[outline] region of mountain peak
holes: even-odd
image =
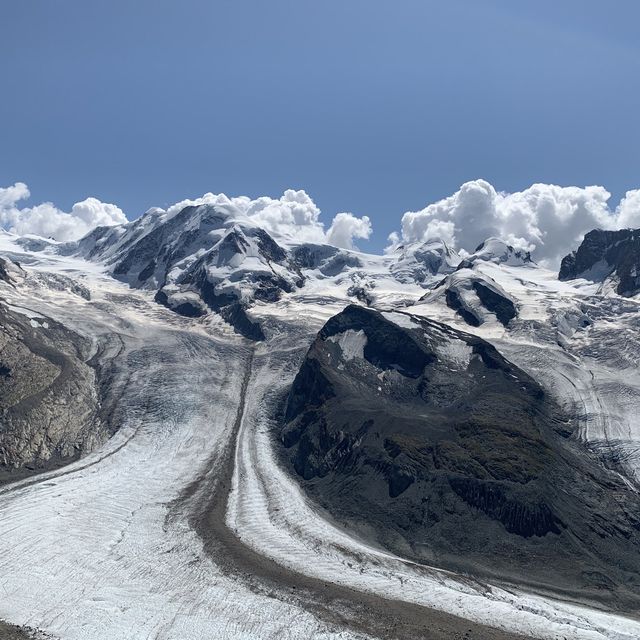
[[[474,253],[463,260],[459,268],[468,267],[478,261],[485,261],[497,264],[505,264],[509,266],[520,266],[532,263],[530,252],[522,249],[517,249],[502,239],[495,237],[490,237],[484,241],[475,249]]]
[[[433,239],[429,240],[402,244],[393,249],[392,254],[397,257],[392,269],[394,277],[404,283],[414,282],[421,285],[428,283],[436,275],[443,275],[453,272],[461,261],[460,255],[444,241],[440,239]]]

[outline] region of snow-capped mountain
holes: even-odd
[[[121,227],[98,228],[79,242],[76,252],[87,259],[105,261],[115,277],[135,287],[157,291],[156,300],[184,316],[200,316],[211,310],[218,312],[242,334],[255,339],[263,339],[262,330],[246,316],[245,309],[257,300],[273,301],[282,294],[302,285],[303,279],[299,270],[286,251],[263,229],[237,220],[228,212],[212,205],[187,206],[172,216],[151,211],[138,220]]]
[[[498,238],[492,237],[481,243],[471,255],[466,258],[459,264],[459,268],[466,268],[473,265],[476,261],[488,261],[497,264],[503,264],[511,266],[518,266],[533,262],[532,261],[530,252],[517,249]]]
[[[640,637],[635,612],[640,601],[639,565],[640,399],[640,302],[627,284],[637,256],[635,231],[591,239],[564,263],[560,277],[502,240],[491,238],[463,257],[442,241],[396,245],[381,256],[273,235],[228,207],[211,204],[150,213],[126,225],[98,228],[74,244],[0,233],[0,316],[4,346],[0,356],[1,429],[0,556],[3,560],[1,618],[71,640],[121,637],[340,638],[414,637],[425,628],[442,630],[440,637],[632,639]],[[601,279],[584,277],[606,263]],[[44,575],[38,558],[48,558]]]
[[[417,242],[399,245],[391,253],[393,260],[390,269],[391,273],[399,282],[406,283],[414,282],[421,285],[431,282],[436,275],[452,273],[459,264],[461,260],[460,256],[444,242],[439,240],[423,242]]]
[[[106,264],[113,275],[133,287],[156,291],[156,300],[179,314],[198,317],[212,311],[218,313],[241,334],[252,339],[264,339],[263,330],[247,311],[256,303],[273,302],[310,284],[327,281],[345,297],[369,304],[375,304],[381,290],[411,291],[432,286],[439,276],[452,273],[460,265],[461,257],[444,242],[438,240],[399,245],[383,256],[374,256],[325,244],[278,242],[268,232],[244,218],[238,219],[230,209],[221,206],[206,204],[186,207],[173,215],[152,210],[137,220],[122,226],[97,228],[75,244],[67,243],[56,248],[58,252],[76,255]],[[30,239],[29,248],[36,250],[46,248],[53,243],[38,245],[35,239]]]

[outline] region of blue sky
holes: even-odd
[[[0,103],[0,186],[26,181],[34,202],[51,200],[64,210],[90,195],[119,205],[131,219],[146,210],[207,192],[279,196],[285,188],[305,189],[320,207],[327,225],[338,210],[371,217],[375,234],[365,246],[373,251],[382,247],[404,213],[455,192],[466,180],[485,178],[499,190],[518,191],[536,182],[572,185],[604,184],[616,203],[626,190],[640,187],[640,47],[638,2],[455,0],[334,1],[152,0],[88,2],[77,0],[3,0],[1,7],[0,71],[4,86]]]

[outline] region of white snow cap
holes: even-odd
[[[497,192],[491,184],[484,180],[475,180],[463,184],[455,194],[415,212],[406,212],[402,218],[402,241],[407,242],[441,238],[461,250],[471,252],[488,237],[500,237],[515,248],[534,252],[535,259],[550,266],[558,264],[561,258],[579,245],[585,233],[595,228],[613,229],[640,226],[640,190],[628,191],[616,209],[611,209],[608,204],[611,194],[602,186],[570,187],[542,184],[535,184],[520,192],[511,193]],[[399,234],[391,234],[390,241],[396,244],[400,239]]]
[[[108,226],[126,223],[127,219],[122,210],[115,205],[102,202],[96,198],[90,197],[74,204],[70,212],[65,212],[48,202],[29,207],[20,207],[18,203],[30,197],[30,192],[26,184],[18,182],[12,186],[0,189],[0,227],[19,235],[33,234],[45,237],[51,237],[58,241],[77,240],[97,226]]]

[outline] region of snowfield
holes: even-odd
[[[445,613],[505,631],[504,639],[516,634],[548,639],[630,640],[640,637],[640,621],[501,585],[492,585],[404,560],[352,536],[306,499],[298,485],[278,464],[274,443],[273,415],[317,330],[348,301],[341,282],[319,280],[273,304],[257,304],[252,313],[269,329],[267,341],[256,345],[238,336],[216,315],[188,320],[153,302],[151,292],[131,290],[94,263],[46,252],[31,252],[2,235],[0,253],[20,262],[28,272],[68,275],[90,291],[91,298],[27,281],[19,288],[3,287],[2,298],[40,325],[52,318],[91,338],[100,357],[114,359],[116,367],[111,393],[117,396],[118,432],[98,450],[61,469],[0,487],[0,620],[39,629],[61,640],[287,639],[396,637],[375,622],[357,624],[348,603],[332,599],[331,585],[365,595],[384,613],[385,603],[405,602]],[[515,297],[519,308],[518,327],[509,333],[495,320],[472,329],[443,302],[419,302],[419,287],[396,287],[402,300],[415,302],[403,311],[440,320],[489,339],[514,363],[533,374],[558,398],[585,407],[580,436],[605,456],[618,455],[632,476],[640,474],[640,376],[637,372],[637,303],[613,298],[599,309],[616,333],[581,325],[578,314],[595,316],[589,283],[562,284],[543,268],[486,263],[476,267]],[[393,284],[376,275],[381,305],[394,306]],[[362,353],[364,337],[355,333],[341,346],[352,358]],[[315,584],[328,584],[326,597],[311,593]],[[454,353],[452,360],[464,360],[466,353]]]

